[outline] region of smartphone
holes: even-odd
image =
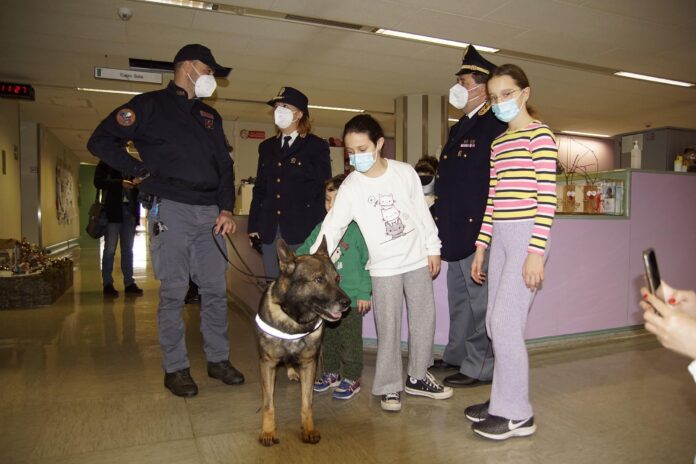
[[[649,289],[652,294],[656,294],[657,290],[661,284],[661,279],[654,249],[650,248],[643,251],[643,260],[646,278],[648,283]]]

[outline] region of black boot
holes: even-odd
[[[165,373],[164,384],[174,395],[182,397],[192,397],[198,394],[198,388],[191,376],[189,367],[170,373]]]
[[[242,373],[232,366],[228,360],[218,362],[208,362],[207,369],[209,377],[217,379],[228,385],[235,385],[244,383],[245,378]]]
[[[143,295],[143,290],[134,283],[131,284],[125,287],[124,291],[126,294],[139,295]]]
[[[103,295],[106,297],[117,297],[120,293],[114,288],[113,284],[108,284],[103,287]]]

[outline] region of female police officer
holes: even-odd
[[[293,250],[300,246],[312,230],[324,217],[324,182],[331,177],[331,166],[328,142],[311,133],[308,109],[308,99],[302,92],[291,87],[283,87],[276,97],[267,102],[274,110],[274,121],[279,130],[277,135],[263,141],[259,147],[259,159],[248,224],[248,233],[251,241],[261,239],[265,274],[273,279],[279,275],[276,241],[281,237]]]

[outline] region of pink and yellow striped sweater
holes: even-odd
[[[534,226],[528,249],[530,253],[544,255],[557,204],[556,191],[557,143],[549,127],[535,120],[525,128],[514,131],[507,131],[494,140],[491,147],[491,162],[489,192],[483,223],[476,243],[477,247],[487,248],[491,241],[493,234],[494,223],[498,221],[513,221],[534,220]]]

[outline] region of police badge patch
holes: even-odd
[[[122,126],[128,127],[134,124],[136,119],[136,116],[133,110],[125,108],[118,111],[116,115],[117,123]]]

